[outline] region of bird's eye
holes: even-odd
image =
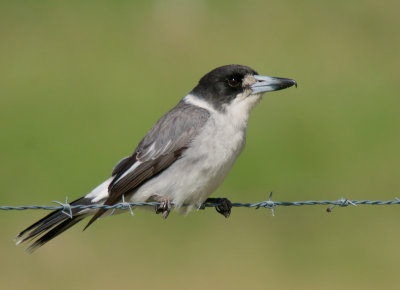
[[[237,78],[233,77],[232,77],[228,79],[228,84],[232,87],[237,87],[240,83],[240,82]]]

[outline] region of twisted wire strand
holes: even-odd
[[[272,192],[269,196],[268,200],[254,203],[242,203],[236,202],[232,203],[232,207],[257,208],[255,209],[264,208],[271,209],[274,216],[275,212],[275,208],[279,206],[302,206],[325,205],[331,205],[327,210],[329,212],[336,206],[342,207],[362,205],[400,205],[400,199],[396,198],[393,200],[380,201],[382,200],[351,200],[344,198],[337,200],[330,201],[328,200],[323,200],[295,201],[291,202],[283,201],[272,201]],[[161,204],[158,202],[142,202],[128,203],[123,198],[121,202],[113,205],[103,205],[99,204],[83,205],[69,205],[67,196],[65,203],[54,201],[53,202],[58,204],[58,206],[37,205],[19,206],[0,206],[0,210],[8,211],[13,210],[21,211],[22,210],[60,210],[69,217],[72,218],[72,209],[101,209],[112,210],[111,215],[116,210],[129,210],[133,216],[134,215],[132,207],[143,206],[156,206]],[[217,207],[221,204],[215,203],[204,203],[199,209],[204,209],[208,207]],[[174,206],[173,202],[171,205]]]

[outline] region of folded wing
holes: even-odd
[[[209,112],[202,108],[181,102],[177,106],[172,109],[161,118],[146,135],[139,144],[132,155],[123,159],[117,164],[112,173],[113,179],[109,186],[109,195],[104,204],[108,205],[112,205],[122,200],[122,196],[130,193],[135,190],[144,183],[167,168],[182,156],[183,152],[187,149],[191,141],[195,138],[209,118]],[[99,209],[89,222],[85,229],[107,210]]]

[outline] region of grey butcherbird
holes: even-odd
[[[71,206],[96,204],[111,205],[120,202],[123,197],[129,202],[146,202],[155,201],[161,204],[155,208],[166,219],[173,203],[177,209],[187,212],[194,208],[198,208],[205,202],[218,203],[217,211],[228,218],[232,204],[225,198],[208,198],[221,184],[244,148],[248,118],[251,110],[258,103],[265,92],[284,89],[298,84],[291,79],[262,76],[249,67],[238,65],[227,65],[215,69],[203,76],[196,87],[158,121],[142,140],[132,155],[121,160],[114,168],[111,177],[83,197],[72,202]],[[32,250],[44,244],[86,217],[93,215],[86,228],[107,211],[103,209],[84,209],[72,208],[72,218],[67,217],[61,210],[52,212],[17,235],[17,244],[33,238],[37,238],[28,249]]]

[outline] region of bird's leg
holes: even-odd
[[[229,217],[231,213],[232,203],[226,198],[209,198],[204,202],[207,203],[212,203],[219,204],[219,205],[215,207],[217,212],[221,214],[226,218],[228,218]]]
[[[171,203],[168,199],[161,197],[157,197],[155,198],[159,203],[160,201],[160,205],[156,205],[155,208],[156,215],[162,213],[162,217],[165,219],[167,218],[170,212],[171,208]]]

